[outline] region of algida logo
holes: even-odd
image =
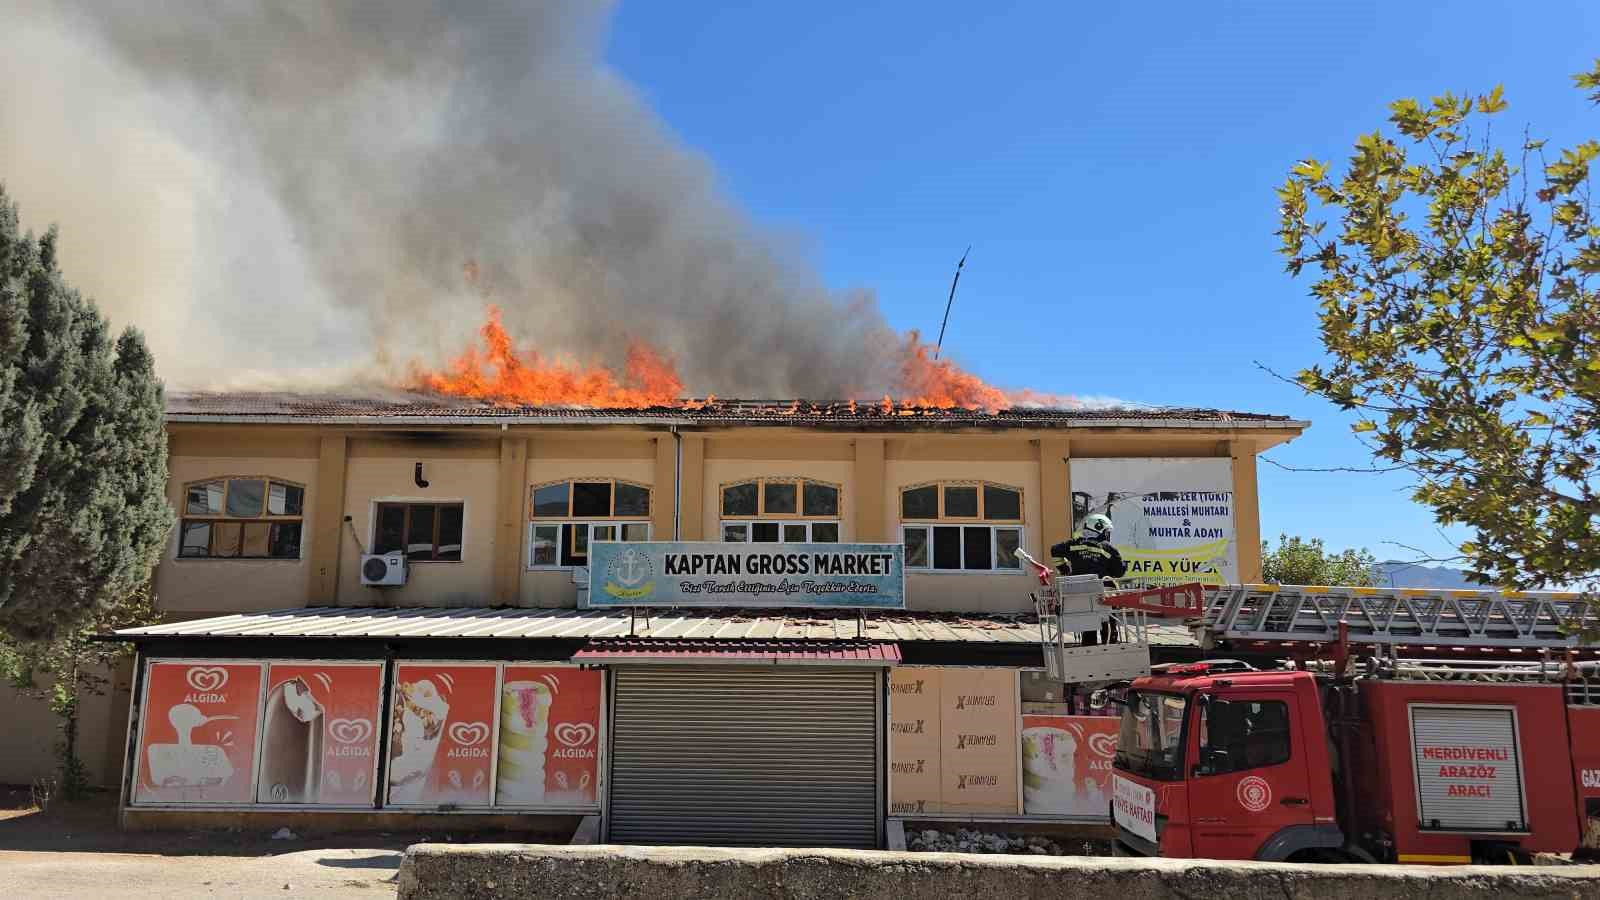
[[[648,557],[636,549],[630,548],[612,560],[607,569],[604,591],[608,594],[619,599],[636,600],[650,596],[654,592],[653,568]]]

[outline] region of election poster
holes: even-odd
[[[189,662],[152,660],[147,668],[132,798],[134,804],[244,804],[253,801],[253,779],[263,681],[262,662]]]
[[[383,664],[376,662],[271,662],[262,720],[261,756],[256,798],[259,803],[370,806],[375,796]]]
[[[395,665],[394,686],[390,701],[389,763],[386,796],[390,805],[489,807],[500,666],[495,663],[402,662]]]
[[[501,687],[496,772],[496,806],[597,808],[600,775],[599,758],[603,672],[568,666],[524,666],[507,664]]]
[[[1114,524],[1113,542],[1128,565],[1127,584],[1157,585],[1190,582],[1218,584],[1237,582],[1238,553],[1236,544],[1231,459],[1193,458],[1072,459],[1071,464],[1072,512],[1074,533],[1092,513],[1106,514]]]
[[[1106,818],[1109,814],[1112,765],[1118,737],[1119,718],[1100,716],[1023,715],[1022,720],[1022,767],[1024,815]]]

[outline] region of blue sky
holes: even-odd
[[[1484,91],[1503,82],[1512,107],[1496,121],[1507,132],[1527,124],[1556,143],[1594,135],[1600,116],[1568,78],[1600,54],[1600,3],[1227,3],[1080,4],[986,2],[744,4],[623,2],[614,17],[607,57],[683,139],[713,162],[730,192],[761,221],[791,236],[836,288],[872,287],[893,325],[936,334],[953,265],[969,242],[973,247],[946,339],[947,353],[993,382],[1011,387],[1288,414],[1315,423],[1305,436],[1268,455],[1296,466],[1362,465],[1369,457],[1347,431],[1349,416],[1260,372],[1254,360],[1288,373],[1322,356],[1308,281],[1290,281],[1276,252],[1274,190],[1293,161],[1309,156],[1343,162],[1357,134],[1383,126],[1392,98]],[[1333,547],[1366,546],[1382,558],[1415,558],[1386,540],[1449,554],[1429,512],[1411,502],[1403,476],[1287,473],[1260,465],[1262,532],[1321,536]]]

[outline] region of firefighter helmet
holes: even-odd
[[[1099,540],[1110,541],[1112,536],[1113,526],[1111,521],[1107,516],[1100,514],[1091,514],[1084,521],[1082,531],[1085,537],[1091,537]]]

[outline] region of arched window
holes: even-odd
[[[646,541],[650,539],[651,490],[649,486],[619,479],[585,477],[551,482],[535,486],[530,490],[528,567],[532,568],[588,566],[588,548],[591,541]]]
[[[299,559],[303,530],[304,486],[268,476],[229,476],[186,484],[178,552],[179,558],[241,559]]]
[[[905,564],[908,569],[964,571],[1017,571],[1021,566],[1014,553],[1023,543],[1023,505],[1021,488],[980,481],[942,481],[909,486],[901,489],[902,534],[905,545]]]
[[[810,479],[787,477],[753,479],[725,484],[721,488],[722,541],[728,542],[806,543],[831,543],[840,541],[840,489],[838,485]]]

